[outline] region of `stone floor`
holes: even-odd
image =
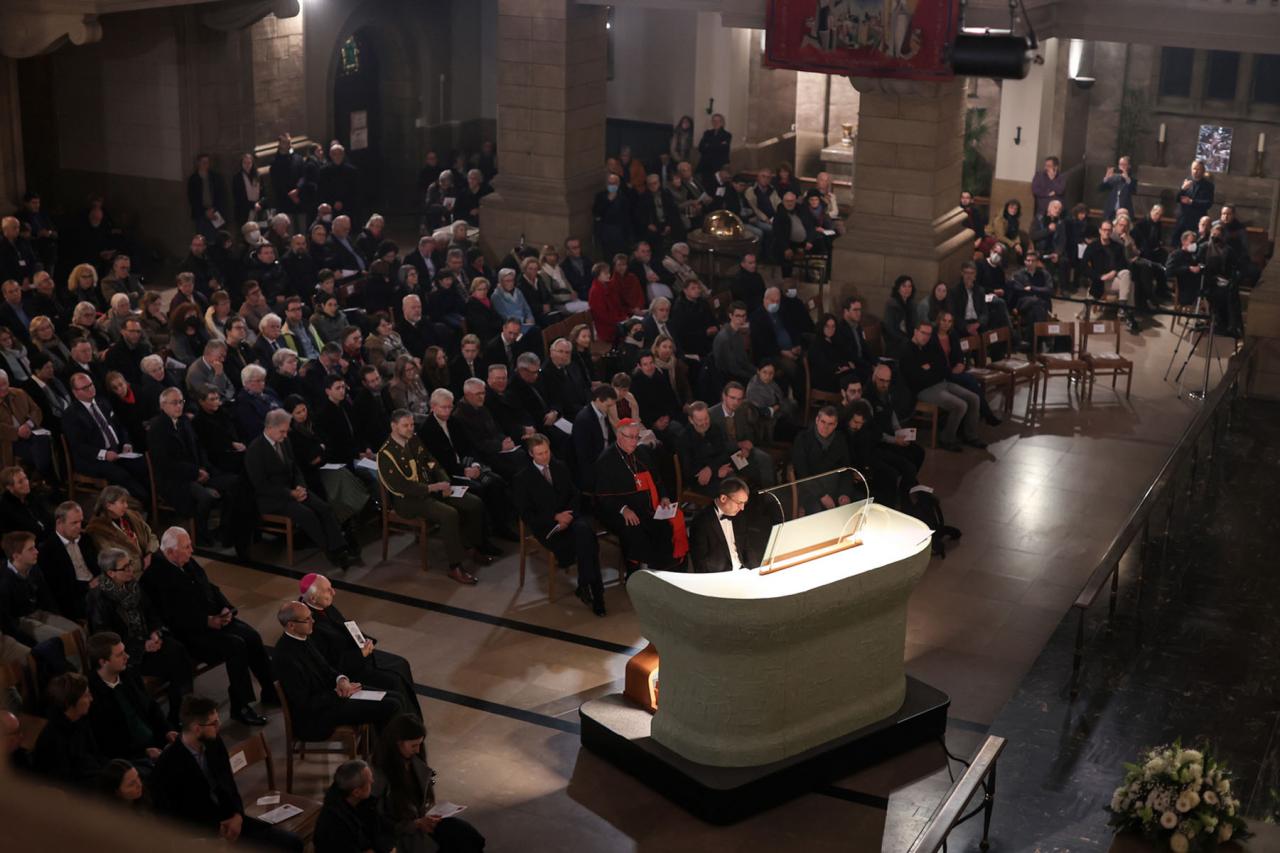
[[[578,748],[576,708],[586,698],[619,689],[626,659],[642,637],[622,587],[608,586],[609,618],[595,619],[570,593],[573,581],[559,578],[557,600],[547,601],[545,565],[533,559],[521,587],[514,553],[480,571],[481,584],[464,589],[443,577],[443,552],[431,545],[432,572],[418,571],[416,543],[396,537],[389,562],[380,563],[374,526],[368,528],[367,565],[340,577],[338,605],[383,647],[409,658],[430,729],[429,747],[441,797],[470,806],[466,816],[488,836],[491,850],[654,851],[769,849],[804,851],[905,850],[937,804],[949,781],[941,748],[929,745],[729,828],[704,825],[656,793]],[[1119,524],[1196,409],[1162,379],[1177,337],[1158,327],[1123,340],[1123,352],[1138,364],[1130,400],[1099,384],[1090,402],[1076,400],[1063,379],[1053,380],[1047,413],[1029,425],[1018,417],[989,432],[989,451],[931,452],[921,479],[935,487],[949,522],[965,532],[943,560],[935,559],[911,599],[906,655],[907,670],[953,697],[947,744],[953,753],[967,757],[1001,712],[1052,635]],[[252,567],[204,555],[210,574],[270,643],[281,634],[273,616],[280,601],[297,595],[296,578],[306,570],[325,570],[313,551],[302,551],[290,569],[270,543],[258,546]],[[301,765],[296,791],[319,795],[336,762],[311,759]],[[282,723],[274,716],[266,732],[282,766]],[[200,679],[200,688],[225,697],[220,669]],[[993,831],[997,839],[1010,818],[998,810]],[[232,742],[246,733],[234,723],[224,733]],[[1204,361],[1196,356],[1187,371],[1198,379]],[[606,548],[605,565],[616,565],[618,557]],[[1067,679],[1069,668],[1045,677]]]

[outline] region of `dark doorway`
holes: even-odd
[[[363,29],[350,36],[339,44],[334,87],[334,135],[346,148],[347,158],[361,173],[362,183],[366,188],[365,204],[377,207],[382,200],[381,158],[379,149],[383,142],[378,63],[379,59],[373,41]],[[364,221],[352,223],[356,233],[364,226]]]

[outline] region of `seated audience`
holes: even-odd
[[[119,548],[129,555],[135,573],[140,577],[150,565],[153,555],[159,547],[159,541],[142,515],[128,506],[128,494],[120,487],[111,486],[103,490],[96,499],[90,520],[85,524],[84,531],[91,538],[98,551],[111,547]]]
[[[397,409],[391,416],[391,435],[377,455],[379,479],[389,495],[393,510],[407,518],[424,518],[440,527],[440,537],[445,547],[450,565],[449,577],[459,583],[473,585],[478,580],[462,568],[466,549],[471,549],[477,565],[488,565],[501,551],[488,542],[485,529],[484,504],[478,497],[467,493],[454,498],[449,476],[430,454],[415,433],[413,417],[407,410]]]
[[[712,422],[707,405],[699,400],[690,405],[688,415],[690,428],[684,431],[675,443],[683,477],[683,488],[709,497],[715,494],[721,480],[731,475],[737,469],[731,457],[738,453],[737,448],[730,442],[720,426]]]
[[[185,699],[180,712],[182,725],[180,736],[167,746],[157,760],[149,780],[156,810],[159,814],[188,824],[211,837],[215,837],[228,844],[236,844],[242,837],[246,842],[301,853],[304,843],[297,836],[244,814],[244,807],[235,780],[227,748],[220,735],[221,722],[216,701],[192,694]]]
[[[72,788],[91,789],[109,759],[100,751],[88,716],[94,699],[85,676],[75,673],[64,673],[53,678],[45,690],[45,700],[48,712],[47,723],[38,737],[32,756],[33,768],[51,781]]]
[[[673,517],[666,519],[654,519],[655,512],[660,508],[665,512],[672,506],[672,495],[666,490],[647,449],[639,447],[641,424],[632,419],[619,423],[615,443],[607,448],[595,463],[595,481],[598,519],[621,540],[627,576],[645,565],[656,570],[669,570],[683,565],[688,549],[683,512],[677,508]]]
[[[92,535],[84,535],[84,514],[79,504],[73,501],[65,501],[56,507],[52,534],[43,538],[39,546],[39,571],[44,584],[52,596],[55,610],[70,619],[80,621],[86,617],[86,596],[100,579],[97,555],[101,548]]]
[[[939,447],[953,451],[960,451],[960,441],[982,450],[988,445],[977,437],[980,406],[977,394],[967,388],[947,381],[948,373],[945,357],[934,338],[932,325],[926,322],[918,325],[907,348],[903,351],[901,363],[903,376],[908,387],[918,401],[933,404],[946,413],[945,422],[940,423]]]
[[[89,636],[86,653],[90,668],[87,676],[93,700],[88,715],[101,755],[109,759],[125,759],[148,767],[159,757],[164,746],[176,739],[178,732],[170,727],[158,703],[149,695],[140,675],[128,667],[129,656],[120,635],[113,632],[104,632]]]
[[[598,541],[590,518],[583,514],[579,490],[574,485],[568,465],[552,456],[550,440],[536,433],[525,441],[532,463],[513,480],[513,496],[527,535],[531,535],[554,555],[559,566],[577,565],[577,596],[599,616],[606,615],[603,586],[600,574]]]
[[[189,535],[180,527],[171,527],[162,535],[160,552],[142,579],[142,588],[158,609],[162,620],[194,659],[207,664],[226,663],[230,683],[229,695],[233,718],[247,725],[265,725],[267,720],[251,707],[254,695],[250,672],[259,680],[263,705],[278,704],[273,686],[274,676],[269,658],[257,630],[237,617],[237,610],[192,557],[193,549]]]
[[[89,629],[93,633],[109,632],[120,637],[128,654],[128,666],[142,676],[156,677],[165,683],[169,706],[170,728],[176,727],[178,711],[183,697],[192,691],[193,666],[184,646],[164,625],[158,609],[138,581],[129,555],[117,548],[105,548],[96,557],[101,574],[97,585],[89,590],[86,605]]]
[[[327,740],[337,726],[370,724],[375,731],[379,731],[402,709],[391,692],[376,700],[352,697],[362,690],[362,685],[334,669],[310,641],[315,621],[309,608],[301,602],[290,601],[281,606],[276,617],[284,630],[273,650],[273,666],[290,709],[295,735],[302,740]]]
[[[7,561],[5,568],[0,571],[0,633],[27,647],[34,647],[47,640],[58,640],[62,635],[80,631],[79,625],[57,611],[57,603],[37,566],[39,555],[34,535],[20,531],[5,534],[0,543]]]
[[[145,460],[135,452],[127,429],[114,415],[111,405],[97,396],[97,390],[91,375],[78,372],[72,375],[70,386],[76,401],[63,415],[62,424],[77,472],[104,479],[125,488],[144,505],[149,505],[149,480]]]
[[[353,759],[340,764],[335,773],[333,782],[324,794],[323,805],[315,824],[314,847],[315,853],[392,853],[396,848],[383,830],[377,810],[377,803],[372,797],[374,774],[369,765],[361,759]]]
[[[397,850],[408,851],[438,850],[460,853],[481,853],[486,841],[472,825],[457,817],[439,818],[428,814],[436,799],[435,782],[438,774],[428,765],[425,746],[426,728],[420,719],[401,714],[387,726],[374,754],[375,785],[373,794],[377,801],[380,816],[390,828]]]

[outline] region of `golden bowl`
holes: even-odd
[[[708,236],[719,239],[742,239],[746,232],[742,221],[738,215],[729,210],[716,210],[707,215],[703,223],[703,230]]]

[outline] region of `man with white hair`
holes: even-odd
[[[677,242],[670,247],[669,254],[663,259],[662,266],[674,280],[673,288],[681,291],[687,282],[698,279],[698,275],[689,264],[690,249],[687,243]]]
[[[466,480],[470,488],[484,501],[495,536],[517,542],[517,537],[512,527],[513,512],[507,491],[507,481],[478,459],[479,454],[471,439],[468,430],[453,417],[455,400],[453,393],[446,388],[436,388],[429,399],[431,414],[417,430],[427,450],[456,482]]]
[[[190,536],[182,527],[167,528],[161,537],[160,548],[142,578],[143,589],[160,612],[163,623],[174,633],[194,659],[204,663],[226,663],[229,680],[229,695],[233,718],[247,725],[266,725],[267,720],[250,705],[255,697],[250,672],[257,678],[263,705],[279,704],[273,686],[275,676],[261,637],[253,627],[237,618],[237,610],[194,559]]]
[[[203,540],[213,538],[209,525],[210,514],[215,505],[220,503],[222,524],[219,534],[225,540],[232,535],[233,526],[229,523],[233,509],[232,500],[238,490],[239,479],[236,475],[220,471],[211,464],[205,448],[199,441],[191,421],[184,413],[184,398],[181,389],[167,388],[160,395],[159,402],[161,411],[147,423],[147,437],[157,491],[180,516],[194,516],[198,536]]]
[[[408,661],[399,655],[376,648],[376,639],[360,631],[360,643],[347,627],[348,619],[335,605],[336,592],[331,581],[323,574],[310,573],[300,578],[300,600],[310,609],[315,626],[309,641],[330,666],[369,687],[395,693],[403,708],[421,719],[422,710],[415,696],[413,676]]]
[[[462,220],[473,226],[479,227],[479,211],[482,198],[493,191],[485,182],[483,173],[478,169],[472,168],[466,174],[466,185],[459,190],[454,209],[455,221]]]
[[[366,264],[363,258],[357,250],[350,236],[351,228],[351,220],[348,216],[340,215],[334,219],[328,242],[329,255],[333,264],[339,271],[354,272],[364,272]]]
[[[292,416],[281,408],[266,413],[263,424],[246,450],[245,469],[253,488],[258,512],[264,514],[286,515],[318,546],[322,548],[331,564],[345,570],[352,563],[342,528],[329,505],[308,490],[288,437]]]
[[[403,296],[401,307],[401,318],[395,327],[407,352],[416,358],[421,359],[427,347],[442,344],[441,339],[432,322],[423,316],[422,300],[416,293]]]
[[[266,383],[267,371],[257,364],[249,364],[241,372],[242,388],[234,402],[236,424],[240,434],[246,437],[256,435],[261,432],[267,413],[282,407],[279,397]]]
[[[258,325],[258,337],[253,346],[253,352],[258,362],[264,364],[270,364],[273,355],[278,349],[286,348],[286,344],[282,337],[283,321],[278,314],[271,312],[264,315]]]

